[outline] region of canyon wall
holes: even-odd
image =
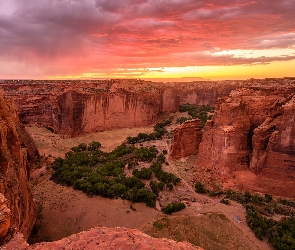
[[[209,105],[214,106],[219,98],[223,98],[229,96],[232,90],[234,90],[239,87],[244,86],[251,84],[251,81],[243,81],[202,81],[186,83],[180,83],[176,86],[179,92],[180,100],[180,104],[188,104],[205,105]]]
[[[55,119],[53,125],[54,130],[60,133],[65,134],[74,135],[85,132],[98,131],[109,129],[129,127],[147,126],[157,122],[159,115],[164,110],[160,110],[159,100],[153,95],[145,93],[138,95],[134,93],[119,91],[115,93],[104,93],[92,95],[80,93],[73,91],[68,91],[57,98],[58,107],[58,111]]]
[[[20,231],[27,239],[36,220],[37,207],[33,199],[29,186],[29,174],[30,164],[37,159],[39,155],[33,142],[29,135],[25,132],[23,127],[19,124],[17,112],[16,108],[13,102],[6,100],[2,97],[0,97],[0,141],[1,145],[0,152],[0,214],[0,244],[10,239],[16,231]]]
[[[66,134],[72,136],[86,132],[105,130],[117,128],[146,126],[155,124],[161,117],[162,113],[170,113],[178,110],[180,101],[178,91],[173,87],[149,82],[130,80],[107,80],[103,81],[58,81],[54,82],[50,81],[7,81],[0,83],[0,93],[14,100],[19,109],[19,114],[21,122],[27,125],[34,125],[47,127],[53,130],[57,133]]]
[[[254,85],[232,91],[230,96],[223,102],[219,106],[214,115],[213,120],[207,122],[203,132],[203,138],[199,148],[195,170],[197,178],[211,184],[214,187],[231,187],[235,185],[243,188],[257,190],[274,194],[295,197],[295,114],[295,85],[291,80],[289,84],[272,83],[264,85],[254,84]],[[255,175],[249,175],[250,172]]]
[[[190,120],[185,122],[178,127],[174,130],[172,143],[170,153],[170,157],[174,159],[176,159],[184,157],[198,153],[199,145],[202,139],[202,130],[201,123],[199,119],[194,119],[196,120]]]
[[[197,82],[187,83],[159,83],[137,80],[111,80],[73,81],[9,80],[3,80],[0,84],[0,94],[14,100],[19,110],[20,121],[28,126],[33,125],[47,127],[57,133],[73,136],[81,133],[127,127],[135,127],[153,125],[161,119],[163,113],[171,113],[179,110],[179,105],[188,103],[201,105],[206,104],[214,105],[218,98],[228,96],[231,90],[248,83],[244,81]]]

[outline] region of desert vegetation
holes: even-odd
[[[228,199],[241,203],[246,209],[246,220],[248,225],[255,234],[257,238],[262,239],[267,236],[269,242],[278,250],[288,250],[295,249],[295,202],[280,198],[276,199],[268,194],[261,195],[256,193],[252,194],[247,191],[245,192],[235,192],[231,190],[225,191],[225,197],[220,201],[229,205]]]
[[[183,104],[185,105],[180,105],[180,107],[179,111],[182,112],[188,112],[189,118],[185,117],[181,117],[177,119],[177,123],[180,124],[181,124],[186,121],[192,119],[196,119],[196,118],[200,119],[202,127],[206,124],[207,120],[208,120],[212,119],[212,115],[208,114],[214,112],[214,107],[213,107],[209,105],[199,105],[187,104]]]
[[[167,133],[165,126],[171,125],[171,124],[173,117],[170,117],[170,118],[162,122],[158,123],[154,126],[154,132],[148,134],[144,133],[139,133],[138,136],[134,137],[127,137],[127,142],[130,144],[140,143],[145,141],[158,140],[162,139],[162,136]]]
[[[53,170],[52,179],[57,183],[73,187],[74,189],[81,190],[90,196],[97,195],[109,198],[120,198],[129,200],[135,202],[144,202],[147,206],[154,207],[158,193],[164,189],[172,190],[174,185],[176,185],[182,180],[173,174],[162,170],[162,165],[165,161],[165,152],[159,154],[158,150],[154,146],[150,147],[135,147],[134,145],[122,144],[109,153],[105,153],[100,150],[100,142],[93,142],[87,145],[83,143],[73,148],[65,154],[65,158],[56,158],[52,166]],[[144,167],[140,169],[137,168],[141,162],[151,163],[149,168]],[[125,173],[127,169],[132,170],[132,174],[128,175]]]
[[[172,202],[174,203],[169,203],[168,205],[163,208],[162,207],[162,212],[165,214],[173,214],[171,213],[179,211],[185,208],[185,204],[182,202]]]

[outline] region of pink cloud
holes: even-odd
[[[252,58],[235,58],[231,56],[213,56],[207,53],[217,50],[252,49],[295,48],[295,17],[293,13],[295,3],[291,0],[241,0],[237,1],[215,0],[206,1],[184,0],[98,0],[94,1],[58,0],[47,1],[11,0],[11,7],[6,3],[7,14],[0,13],[0,62],[13,61],[18,65],[25,65],[28,70],[32,69],[32,78],[37,70],[41,75],[64,74],[77,74],[85,72],[108,72],[113,71],[117,68],[142,68],[182,66],[223,65],[267,63],[274,61],[293,60],[293,54],[282,57]],[[25,70],[20,66],[20,71]],[[3,69],[1,74],[5,76]]]

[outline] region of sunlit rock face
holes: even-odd
[[[195,119],[195,120],[186,121],[177,128],[174,130],[172,144],[170,153],[170,157],[174,159],[177,159],[191,155],[197,154],[198,153],[199,145],[202,139],[202,130],[201,123],[199,119]]]
[[[1,145],[0,150],[0,212],[0,242],[2,243],[10,239],[14,234],[17,231],[21,232],[26,239],[28,237],[36,219],[37,207],[33,199],[29,186],[29,171],[31,164],[37,159],[39,155],[34,143],[30,137],[19,123],[16,107],[13,102],[6,100],[2,97],[0,97],[0,141]]]
[[[262,183],[257,183],[251,188],[255,189],[255,185],[259,187],[259,191],[294,197],[295,191],[295,144],[294,140],[295,132],[295,106],[294,104],[295,84],[284,84],[272,83],[263,85],[259,84],[238,89],[232,92],[229,98],[222,102],[216,111],[212,121],[207,122],[203,132],[203,139],[200,145],[195,169],[198,174],[203,173],[203,178],[209,183],[213,183],[227,186],[229,180],[234,179],[237,174],[242,171],[250,171],[260,178],[264,178],[271,185],[262,187]],[[245,184],[240,186],[246,188],[247,180],[245,180]]]

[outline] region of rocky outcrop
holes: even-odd
[[[246,88],[241,88],[232,92],[229,98],[222,102],[215,113],[212,121],[207,122],[203,134],[203,139],[200,145],[195,171],[198,179],[211,184],[213,186],[227,186],[240,172],[247,171],[254,173],[257,178],[254,183],[249,184],[244,178],[245,183],[238,183],[239,187],[246,188],[250,186],[252,189],[279,195],[294,197],[295,191],[295,122],[295,103],[294,98],[295,90],[295,86],[291,84],[285,85],[272,83],[265,85],[253,85]]]
[[[1,213],[0,228],[0,244],[8,240],[16,231],[20,231],[26,239],[28,237],[36,219],[37,208],[29,188],[29,176],[30,160],[38,158],[38,153],[33,148],[33,143],[26,133],[21,135],[19,134],[23,131],[18,122],[18,118],[16,109],[13,103],[4,99],[3,97],[0,97],[0,141],[1,145],[0,152],[0,209]]]
[[[194,119],[196,120],[191,120],[187,121],[182,124],[177,128],[174,130],[172,143],[171,147],[170,156],[171,158],[176,159],[184,157],[198,153],[199,145],[202,139],[202,130],[201,123],[199,119]]]
[[[145,250],[152,249],[171,250],[169,249],[182,250],[202,250],[202,248],[194,246],[187,242],[177,242],[163,238],[159,239],[153,238],[135,229],[117,228],[104,228],[98,227],[85,232],[82,232],[60,240],[53,242],[41,243],[30,246],[26,245],[21,235],[17,235],[11,242],[4,247],[5,250],[18,249],[22,245],[21,249],[33,250],[52,249],[107,249],[112,250],[119,249],[123,250],[136,249]]]

